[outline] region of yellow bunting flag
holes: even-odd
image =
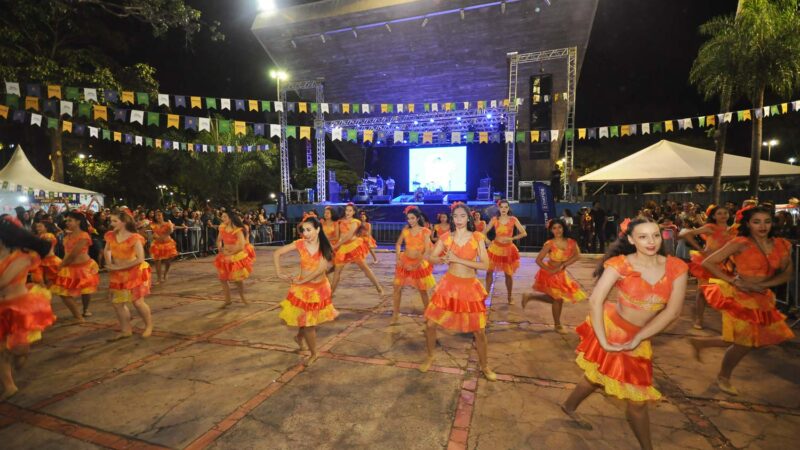
[[[629,136],[630,134],[630,126],[628,125],[622,125],[620,129],[620,135],[623,136]]]
[[[751,120],[751,112],[749,109],[743,111],[743,120],[748,121],[746,120]]]
[[[532,131],[531,130],[530,135],[531,142],[539,142],[540,136],[540,132],[538,131]]]
[[[671,120],[667,120],[669,121],[665,121],[665,131],[674,131],[673,125],[673,121]]]
[[[179,115],[168,114],[167,117],[167,124],[168,128],[174,128],[179,129]]]
[[[39,111],[39,98],[37,97],[26,97],[25,102],[25,108],[26,110],[31,109],[37,111]]]
[[[410,113],[414,113],[415,111],[415,104],[412,103],[407,105],[407,111]]]
[[[298,105],[299,112],[307,112],[307,103],[305,102],[299,102]]]
[[[344,103],[346,104],[342,104],[342,113],[350,113],[350,104],[348,103]]]
[[[113,141],[116,142],[120,142],[122,141],[122,137],[120,132],[113,132]]]
[[[503,106],[507,108],[509,105],[509,99],[503,99],[503,103],[502,101]]]
[[[132,91],[122,91],[121,98],[122,103],[128,103],[133,104],[134,102],[134,92]]]
[[[5,118],[7,119],[8,117],[9,107],[4,105],[0,105],[0,117]]]
[[[61,93],[61,86],[59,85],[48,85],[47,88],[47,97],[50,98],[55,98],[60,99],[62,98]]]
[[[433,132],[429,131],[425,131],[427,132],[423,132],[423,136],[422,140],[423,144],[426,143],[432,143],[433,137]]]
[[[107,113],[107,107],[105,106],[97,105],[93,105],[93,116],[95,120],[108,120]]]
[[[479,132],[479,143],[488,143],[488,132]]]
[[[586,139],[586,128],[579,128],[578,131],[578,136],[579,140],[582,139]]]
[[[780,106],[781,111],[784,115],[785,114],[788,112],[788,103],[782,103]]]
[[[244,121],[234,121],[234,133],[237,134],[242,134],[242,135],[246,134],[246,125]]]
[[[62,132],[67,133],[72,133],[73,128],[72,124],[73,125],[71,121],[66,121],[66,120],[62,122]]]
[[[155,139],[155,147],[160,149],[161,147],[162,149],[162,140],[160,139]]]
[[[301,139],[306,139],[310,140],[311,138],[311,127],[307,126],[300,126],[299,137]],[[366,132],[369,131],[371,132],[373,130],[365,130],[365,138],[366,136]]]
[[[201,98],[196,96],[191,96],[190,99],[190,104],[191,108],[198,108],[198,109],[202,108],[201,103]]]
[[[387,113],[388,111],[388,105],[386,104],[382,104],[381,103],[380,108],[381,113]]]
[[[365,129],[363,132],[363,142],[373,142],[373,139],[374,131],[370,129]]]
[[[706,123],[708,126],[712,126],[716,124],[716,116],[712,115],[708,115],[706,118]]]
[[[259,111],[258,102],[257,100],[248,100],[248,111]]]

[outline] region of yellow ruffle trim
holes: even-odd
[[[625,383],[605,375],[599,372],[597,364],[584,359],[583,352],[580,352],[576,358],[576,362],[583,371],[587,379],[593,383],[602,385],[605,393],[623,400],[642,401],[660,400],[662,394],[652,386],[643,387]]]

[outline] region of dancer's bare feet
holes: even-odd
[[[391,325],[398,325],[399,321],[399,314],[393,314],[392,317],[390,324]]]
[[[703,324],[704,323],[700,320],[696,320],[693,325],[693,328],[697,330],[702,330],[704,329]]]
[[[507,299],[508,304],[510,305],[514,305],[515,303],[512,296],[510,294]]]
[[[10,398],[15,395],[18,391],[18,390],[17,386],[14,386],[10,388],[6,388],[3,393],[0,397],[0,401],[4,401]]]
[[[318,357],[318,356],[316,353],[311,355],[304,361],[304,365],[307,367],[309,367],[311,366],[317,361]]]
[[[522,309],[526,309],[525,308],[529,301],[531,301],[532,297],[532,294],[528,293],[524,293],[523,295],[522,293],[522,299],[521,301],[522,305]]]
[[[153,330],[153,326],[151,325],[147,327],[146,327],[142,334],[142,337],[145,338],[149,338],[152,334]]]
[[[563,325],[562,325],[559,324],[554,326],[554,330],[558,333],[564,335],[568,334],[568,332]]]
[[[563,404],[560,407],[563,413],[569,417],[572,420],[574,424],[583,429],[588,430],[592,430],[593,426],[588,422],[581,418],[581,416],[577,414],[574,410],[572,411],[568,410]]]
[[[418,370],[423,373],[427,372],[430,368],[433,362],[434,358],[432,357],[427,357],[419,367]]]
[[[730,379],[721,377],[717,377],[717,384],[720,390],[725,393],[732,396],[739,396],[739,391],[730,383]]]
[[[700,340],[695,339],[691,338],[690,337],[689,342],[692,348],[693,352],[694,359],[699,362],[702,362],[701,355],[701,348],[699,345]]]
[[[126,339],[131,337],[132,336],[132,332],[127,332],[129,333],[121,333],[116,336],[109,339],[105,342],[114,342]]]
[[[382,286],[377,286],[377,291],[379,294],[379,296],[383,296],[385,293],[384,288],[383,290]]]
[[[304,345],[304,343],[302,338],[299,334],[294,337],[294,341],[296,342],[298,346],[300,351],[301,351],[305,350]]]
[[[481,371],[486,379],[489,381],[495,381],[497,380],[497,376],[495,372],[493,372],[490,368],[486,367],[481,367]]]
[[[224,301],[223,305],[219,307],[221,308],[219,309],[224,309],[231,305],[232,303],[232,301],[228,300],[229,301]]]

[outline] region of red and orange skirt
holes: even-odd
[[[245,251],[252,262],[255,262],[256,256],[255,250],[253,245],[248,242],[247,242],[244,247]]]
[[[794,334],[785,321],[786,317],[775,307],[775,295],[770,289],[763,292],[746,292],[738,289],[723,280],[712,278],[709,283],[700,287],[709,305],[722,312],[722,337],[724,341],[748,347],[759,347],[778,344],[782,342],[793,338]]]
[[[536,273],[533,289],[543,293],[554,299],[560,299],[567,302],[576,303],[586,299],[587,295],[578,283],[570,277],[566,270],[562,270],[554,274],[541,269]]]
[[[176,242],[171,238],[163,242],[159,241],[153,241],[150,246],[150,253],[153,260],[166,260],[174,258],[179,255],[176,246]]]
[[[253,259],[249,255],[245,249],[235,254],[230,256],[220,253],[215,257],[214,264],[218,272],[218,276],[221,281],[232,281],[237,282],[242,281],[248,278],[252,272]]]
[[[453,275],[447,272],[438,283],[424,314],[425,318],[436,323],[444,328],[460,332],[474,332],[485,328],[487,318],[485,300],[488,294],[481,282],[475,277],[464,278]]]
[[[49,289],[33,284],[25,294],[0,302],[0,341],[5,340],[7,349],[24,346],[41,339],[42,331],[54,323],[56,319],[51,307],[51,294]]]
[[[362,243],[362,244],[369,253],[369,249],[372,249],[377,248],[377,243],[373,236],[370,234],[362,236],[361,235]]]
[[[489,271],[494,271],[499,270],[504,272],[505,274],[512,275],[516,272],[520,265],[520,255],[518,249],[513,243],[505,244],[497,243],[495,239],[487,249],[489,261]]]
[[[363,243],[363,238],[357,237],[343,244],[336,250],[334,260],[334,265],[340,265],[358,261],[363,261],[368,253],[368,248]]]
[[[576,362],[583,371],[586,378],[594,384],[602,385],[605,393],[624,400],[640,401],[657,400],[661,397],[661,393],[653,387],[652,362],[652,348],[649,340],[642,341],[640,345],[632,351],[606,352],[597,339],[591,324],[591,320],[588,316],[586,321],[579,325],[576,330],[581,340],[576,350],[578,354]],[[622,344],[631,341],[641,327],[632,324],[621,317],[612,303],[605,303],[604,308],[604,324],[607,341],[612,344]]]
[[[339,314],[332,304],[331,287],[327,277],[318,282],[310,282],[302,284],[292,284],[286,297],[280,304],[282,309],[279,316],[288,326],[306,327],[318,325],[335,319]]]
[[[109,291],[112,302],[116,304],[137,301],[143,298],[150,293],[151,275],[151,269],[148,263],[144,262],[140,264],[127,269],[110,271],[109,276]]]
[[[393,284],[398,287],[405,286],[410,286],[420,290],[427,291],[435,286],[435,280],[433,276],[433,268],[427,260],[423,258],[416,259],[408,257],[404,253],[400,253],[400,261],[396,266]]]
[[[91,259],[83,263],[69,265],[62,268],[57,272],[55,280],[50,287],[50,291],[54,294],[64,297],[76,297],[85,294],[90,294],[96,292],[99,284],[99,268],[96,262]]]

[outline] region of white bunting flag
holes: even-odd
[[[393,139],[395,143],[399,143],[403,141],[404,133],[403,131],[395,130]]]
[[[504,135],[506,144],[507,143],[512,143],[514,139],[514,132],[509,131],[505,131]],[[553,139],[555,140],[555,136]]]
[[[283,102],[279,101],[275,101],[274,104],[275,113],[276,112],[282,112],[283,110]]]
[[[796,101],[793,101],[792,103],[794,112],[795,111],[800,111],[800,100]]]
[[[9,94],[14,94],[18,96],[21,96],[20,86],[18,82],[7,82],[5,83],[6,89],[6,93]]]
[[[765,106],[764,108],[763,106],[763,117],[765,117],[765,118],[770,116],[770,108],[769,106]]]
[[[650,132],[650,123],[642,123],[641,126],[641,133],[644,134],[649,134]]]
[[[96,102],[98,101],[97,96],[97,90],[94,88],[84,88],[84,100],[87,101],[92,101]]]
[[[280,138],[281,136],[281,128],[279,124],[270,124],[270,137],[276,137]]]
[[[370,113],[370,105],[368,104],[362,104],[362,113]]]
[[[336,127],[332,129],[332,140],[335,141],[341,141],[342,139],[342,128],[338,127]]]
[[[432,111],[437,112],[438,112],[438,103],[432,103]]]
[[[470,102],[463,102],[463,109],[468,110],[470,107]]]
[[[683,128],[686,129],[693,129],[693,126],[691,118],[685,118],[687,119],[683,119]]]
[[[497,100],[491,100],[490,103],[490,107],[492,108],[496,108],[497,106]]]
[[[230,103],[230,99],[225,98],[221,98],[220,101],[220,106],[222,110],[230,110],[231,108]]]
[[[401,102],[400,104],[397,104],[396,107],[397,112],[400,113],[404,112],[404,106]]]
[[[551,130],[551,141],[557,141],[559,137],[559,130]]]
[[[198,127],[199,131],[209,131],[210,133],[210,118],[202,118],[202,117],[198,119]]]
[[[321,112],[324,113],[328,113],[329,111],[329,107],[328,103],[321,103]]]
[[[99,128],[90,126],[88,128],[90,137],[97,138],[99,137]]]
[[[202,151],[204,152],[208,152],[208,146],[207,144],[203,144],[202,147]]]
[[[143,140],[142,136],[136,135],[134,140],[135,144],[135,145],[142,146],[143,144]]]
[[[163,94],[159,93],[158,96],[158,106],[169,106],[169,95],[167,94]]]
[[[33,113],[31,115],[31,125],[34,125],[41,126],[42,119],[42,115]]]
[[[131,110],[130,119],[130,123],[136,123],[143,124],[144,120],[144,111],[138,110]]]
[[[724,113],[724,122],[731,122],[732,118],[732,113],[730,112],[726,112],[728,113]]]
[[[457,143],[461,143],[461,133],[459,132],[452,132],[451,135],[451,143],[455,144]]]
[[[609,136],[608,127],[600,127],[599,130],[599,138],[606,137],[608,137]]]
[[[73,102],[67,101],[61,101],[60,104],[60,115],[66,115],[71,117],[73,114]]]

